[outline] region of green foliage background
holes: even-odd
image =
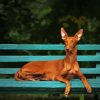
[[[85,29],[84,30],[84,35],[82,41],[81,39],[81,43],[94,43],[92,44],[98,43],[96,44],[100,43],[99,39],[100,37],[100,15],[99,11],[100,7],[100,0],[62,0],[64,1],[60,0],[0,0],[0,43],[45,43],[61,43],[62,41],[60,38],[60,28],[63,27],[64,27],[69,34],[70,35],[74,34],[77,31],[81,28]]]

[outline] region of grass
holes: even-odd
[[[42,94],[0,94],[0,100],[66,100],[66,99],[67,98],[62,95],[52,95],[44,94],[46,95]],[[95,97],[91,94],[87,95],[83,95],[75,94],[74,95],[72,94],[68,96],[67,99],[68,100],[87,100],[91,99],[89,100],[94,100],[93,97]],[[81,96],[81,99],[80,98]]]

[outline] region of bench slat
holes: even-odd
[[[100,70],[100,67],[96,68],[81,68],[81,71],[85,74],[98,74],[96,75],[100,74],[100,71],[97,70]],[[0,74],[14,74],[21,68],[0,68]]]
[[[9,82],[13,81],[17,81],[13,78],[8,78],[4,79],[6,78],[2,78],[1,77],[0,82],[3,81],[7,81],[5,82],[11,81]],[[90,78],[86,80],[90,81],[88,82],[98,82],[99,80],[100,79],[92,78],[93,79]],[[71,81],[80,81],[79,77],[78,79],[73,79],[75,78],[71,79]],[[44,82],[43,80],[42,82]],[[22,80],[22,82],[23,82],[23,81]],[[26,81],[25,80],[25,82],[26,82]],[[33,80],[33,82],[34,82],[34,81]],[[49,81],[48,80],[48,82],[49,82]],[[53,81],[52,80],[52,82],[53,82]]]
[[[34,93],[38,92],[37,93],[41,92],[48,93],[52,92],[53,94],[53,92],[56,93],[56,92],[59,93],[59,92],[62,93],[64,92],[65,87],[65,83],[62,83],[58,81],[33,81],[35,82],[29,81],[23,81],[25,82],[21,81],[0,81],[0,91],[1,93],[5,92],[3,93],[8,93],[8,91],[13,93],[17,93],[15,92],[20,93],[20,92],[27,93],[25,92],[30,93]],[[75,81],[71,81],[71,92],[74,91],[74,92],[78,91],[79,93],[83,93],[83,92],[87,93],[84,87],[84,86],[81,81],[75,80],[77,81],[73,80]],[[91,79],[92,80],[89,80],[90,85],[92,86],[94,94],[95,93],[100,93],[100,81],[97,79],[95,79],[95,81]]]
[[[0,50],[64,50],[65,46],[62,44],[0,44]],[[100,50],[100,45],[96,44],[91,44],[93,45],[89,44],[81,44],[79,45],[78,46],[78,50]]]
[[[53,60],[62,59],[66,56],[0,56],[0,62],[19,62],[32,61],[42,61],[47,60],[45,61],[49,60]],[[83,55],[81,56],[77,56],[78,61],[100,61],[100,56],[98,55],[89,55],[85,56]]]

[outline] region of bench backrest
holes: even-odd
[[[59,51],[64,51],[65,46],[61,44],[0,44],[0,53],[1,51],[0,60],[0,75],[6,75],[4,74],[10,75],[15,74],[19,69],[20,68],[15,68],[16,66],[7,66],[6,69],[4,65],[8,63],[16,63],[25,62],[45,60],[47,60],[62,59],[66,56],[64,54],[58,55],[58,54],[56,55],[49,52],[52,51],[52,52]],[[92,44],[79,44],[78,47],[78,51],[85,51],[83,52],[89,51],[94,52],[90,55],[91,54],[87,55],[89,54],[82,55],[78,55],[77,58],[79,62],[87,62],[94,63],[93,65],[95,66],[83,66],[81,69],[83,73],[89,76],[90,76],[89,79],[92,76],[94,76],[91,78],[100,78],[99,75],[100,77],[100,45]],[[24,56],[23,53],[21,55],[17,55],[16,52],[14,55],[14,53],[16,50],[18,54],[19,51],[23,51],[27,53],[27,56],[24,52]],[[44,53],[47,52],[47,55],[45,55],[41,54],[42,51],[46,51],[42,53],[46,54]],[[37,53],[37,54],[32,53],[29,51],[33,51]],[[19,67],[20,67],[22,66],[17,66]],[[7,55],[6,53],[7,51]],[[38,51],[40,52],[37,52]]]

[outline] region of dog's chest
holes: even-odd
[[[70,80],[70,79],[74,78],[74,75],[75,77],[78,71],[78,69],[76,65],[75,65],[69,68],[68,67],[64,67],[62,71],[62,76],[66,79]]]

